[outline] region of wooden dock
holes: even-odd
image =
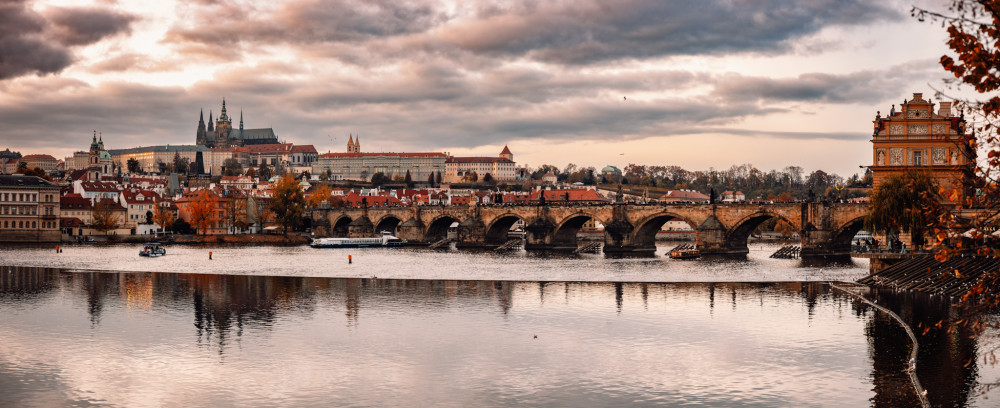
[[[907,291],[913,291],[956,298],[967,292],[978,280],[984,272],[997,270],[1000,266],[1000,259],[989,257],[955,257],[944,262],[939,262],[930,255],[918,255],[909,259],[903,260],[856,282],[868,285]]]
[[[770,258],[783,259],[794,259],[799,258],[801,252],[801,248],[796,245],[789,245],[781,248],[771,255]]]

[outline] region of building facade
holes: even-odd
[[[131,159],[136,159],[139,163],[141,171],[152,173],[160,173],[160,164],[173,163],[175,156],[187,159],[190,165],[195,165],[200,159],[206,171],[209,171],[214,163],[208,154],[213,151],[205,146],[189,145],[162,145],[160,146],[149,146],[124,149],[116,149],[108,151],[114,163],[120,168],[127,169],[127,162]]]
[[[941,102],[936,113],[933,103],[923,99],[921,93],[914,93],[912,100],[905,100],[897,113],[894,104],[886,118],[877,113],[874,121],[873,148],[873,164],[870,168],[873,176],[873,187],[877,187],[888,177],[914,170],[927,172],[939,186],[948,191],[955,189],[964,194],[963,183],[975,167],[976,151],[967,143],[972,134],[967,134],[964,117],[953,112],[951,102]]]
[[[22,161],[26,163],[28,169],[41,168],[43,171],[48,172],[56,170],[58,160],[53,156],[45,154],[33,154],[22,157]]]
[[[313,175],[329,175],[330,179],[341,180],[370,181],[374,174],[381,173],[389,178],[402,177],[409,171],[412,180],[416,182],[428,180],[431,175],[444,174],[446,170],[445,162],[449,157],[443,153],[439,152],[407,153],[360,153],[360,143],[352,138],[348,143],[347,153],[330,153],[321,155],[311,166]]]
[[[60,242],[60,187],[39,177],[16,175],[5,175],[0,177],[0,242]]]
[[[492,179],[498,181],[511,181],[515,180],[516,171],[513,159],[513,155],[506,145],[498,157],[449,157],[446,162],[446,170],[444,181],[454,183],[472,181],[473,176],[479,181],[483,181],[488,173]]]

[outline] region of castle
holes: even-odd
[[[237,146],[264,144],[277,144],[278,140],[272,128],[244,129],[243,116],[241,111],[238,129],[233,129],[232,118],[228,116],[225,99],[223,99],[221,113],[213,126],[212,112],[210,112],[207,128],[204,119],[203,110],[200,114],[196,137],[196,145],[212,148],[225,148]]]

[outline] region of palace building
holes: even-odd
[[[888,177],[913,170],[928,172],[938,185],[948,191],[958,187],[960,194],[965,194],[963,183],[972,173],[975,166],[976,152],[968,142],[972,135],[966,132],[966,123],[963,116],[952,112],[952,102],[940,102],[937,112],[933,103],[923,98],[921,93],[914,93],[912,99],[904,101],[897,112],[894,104],[888,115],[884,118],[879,111],[874,119],[873,150],[873,164],[871,168],[875,188]]]
[[[413,181],[426,181],[433,175],[445,172],[445,163],[447,155],[440,152],[404,153],[387,152],[383,153],[365,153],[361,152],[359,140],[351,136],[347,142],[347,153],[331,153],[320,155],[317,161],[311,163],[312,174],[317,175],[329,174],[330,178],[334,180],[344,180],[369,181],[375,173],[381,173],[389,178],[402,177],[409,172]]]
[[[277,144],[278,140],[272,128],[244,129],[243,116],[241,110],[238,130],[232,127],[232,119],[227,113],[226,102],[223,98],[221,113],[214,124],[211,110],[207,126],[202,111],[200,115],[196,136],[196,144],[210,148],[224,148],[260,144]]]

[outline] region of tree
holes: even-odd
[[[434,184],[434,174],[435,173],[431,172],[428,177],[428,185],[433,186]]]
[[[309,208],[316,208],[320,207],[324,203],[329,203],[331,198],[332,188],[325,184],[321,184],[316,187],[313,190],[306,201]]]
[[[273,176],[272,169],[265,163],[261,163],[261,164],[258,171],[259,178],[263,180],[268,180]]]
[[[127,168],[130,173],[137,174],[141,172],[141,166],[139,162],[136,158],[132,157],[134,158],[129,158],[127,161]]]
[[[248,168],[245,175],[252,178],[257,176],[257,172],[252,166]]]
[[[938,193],[938,186],[927,173],[914,171],[895,175],[886,178],[871,194],[871,205],[864,223],[866,229],[874,233],[889,235],[894,235],[900,232],[907,232],[911,234],[915,245],[923,245],[928,223],[940,216],[940,206],[941,198]]]
[[[380,172],[376,172],[370,179],[372,185],[377,186],[382,185],[391,181],[388,177],[386,177],[384,173]]]
[[[413,183],[413,180],[409,169],[407,169],[404,178],[404,183],[405,183],[407,187],[412,187]]]
[[[162,201],[156,203],[154,207],[153,221],[162,228],[163,231],[165,232],[170,228],[174,221],[173,212],[163,206]]]
[[[97,230],[104,233],[106,235],[107,231],[116,229],[120,222],[119,217],[116,211],[118,204],[112,200],[108,199],[101,199],[94,207],[92,211],[92,226]]]
[[[224,210],[225,210],[225,217],[229,227],[230,227],[237,231],[242,231],[248,228],[249,224],[247,212],[247,199],[243,194],[233,192],[230,196],[226,198]]]
[[[978,151],[987,151],[986,163],[980,163],[973,174],[968,176],[962,191],[945,192],[954,205],[944,210],[944,214],[931,221],[931,227],[939,244],[936,256],[941,261],[957,255],[982,255],[1000,257],[1000,238],[990,232],[997,226],[995,220],[1000,213],[1000,191],[997,187],[1000,182],[1000,97],[1000,72],[997,68],[1000,64],[1000,2],[993,0],[953,0],[949,9],[950,15],[914,7],[910,13],[921,21],[928,19],[946,26],[949,38],[947,44],[955,55],[942,55],[939,60],[944,70],[952,74],[959,81],[950,83],[954,88],[971,87],[986,100],[957,99],[955,106],[972,117],[974,132],[966,131],[969,151],[973,154]],[[994,268],[983,273],[961,298],[969,305],[986,309],[994,309],[1000,305],[1000,270]],[[976,208],[975,216],[959,216],[962,210]]]
[[[148,224],[152,224],[153,222],[153,212],[148,210],[147,211],[145,215],[145,223]]]
[[[180,157],[179,152],[175,152],[175,155],[173,161],[173,170],[180,174],[187,174],[189,171],[189,159]]]
[[[231,158],[227,159],[223,162],[223,167],[224,169],[223,174],[226,176],[238,176],[243,174],[243,169],[241,164],[238,159]]]
[[[489,173],[487,171],[483,177],[483,182],[492,184],[494,181],[494,180],[493,176]]]
[[[287,235],[289,227],[295,227],[301,223],[305,204],[302,192],[295,180],[290,174],[284,174],[273,189],[273,193],[268,205],[268,208],[274,215],[276,222],[283,226],[284,235]]]
[[[170,226],[171,230],[179,234],[191,234],[195,233],[191,226],[187,221],[181,218],[173,222]]]
[[[201,235],[206,235],[209,228],[216,224],[216,219],[215,198],[213,193],[206,189],[202,189],[197,192],[188,206],[188,212],[191,225],[203,234]]]
[[[437,173],[436,171],[435,182],[438,186],[439,185],[442,183],[442,176],[440,171],[438,171]]]

